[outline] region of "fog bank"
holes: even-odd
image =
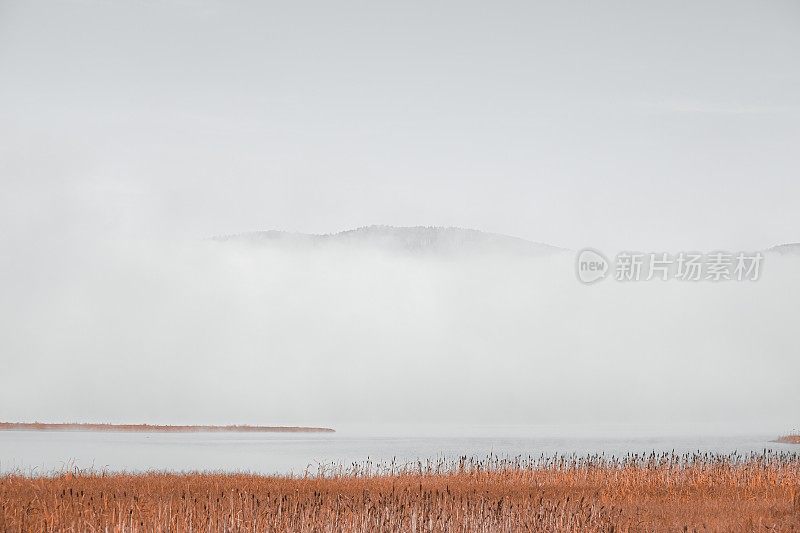
[[[75,247],[66,242],[52,260],[31,262],[0,303],[3,332],[0,343],[6,366],[0,376],[0,416],[1,420],[176,423],[354,425],[387,424],[536,424],[721,425],[738,428],[793,428],[800,394],[794,382],[800,370],[793,324],[798,312],[797,257],[768,254],[759,282],[605,282],[587,287],[576,281],[571,251],[534,256],[496,251],[479,255],[414,254],[365,246],[281,247],[252,241],[140,242],[100,240]]]

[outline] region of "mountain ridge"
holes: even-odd
[[[465,255],[487,253],[511,253],[521,255],[541,256],[572,251],[568,249],[509,235],[453,226],[408,226],[370,225],[336,232],[315,234],[271,229],[216,236],[210,239],[219,242],[248,242],[253,244],[270,245],[288,249],[319,248],[330,246],[339,246],[354,249],[369,249],[412,254],[426,254]],[[785,243],[765,248],[763,252],[785,255],[800,255],[800,243]]]
[[[213,240],[220,242],[248,242],[258,244],[268,244],[291,248],[337,246],[372,249],[413,254],[438,254],[451,255],[483,253],[510,253],[521,255],[541,256],[567,251],[566,249],[507,235],[451,226],[405,226],[371,225],[333,233],[319,234],[292,232],[276,230],[255,231],[214,237]]]
[[[786,243],[773,246],[767,249],[766,252],[770,252],[777,253],[783,255],[800,255],[800,242],[793,243]]]

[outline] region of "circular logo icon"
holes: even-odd
[[[595,283],[605,278],[609,270],[609,263],[603,254],[596,250],[590,248],[586,248],[577,253],[576,264],[576,273],[578,278],[582,283],[587,284]]]

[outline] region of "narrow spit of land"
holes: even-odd
[[[800,531],[800,455],[769,452],[744,457],[702,454],[631,456],[619,460],[603,456],[500,460],[431,461],[379,468],[352,466],[303,477],[270,477],[241,474],[86,474],[80,472],[38,477],[0,475],[0,531],[340,531],[345,533],[390,532],[497,532],[538,531],[575,533],[709,531]]]
[[[800,434],[791,434],[789,435],[785,435],[778,438],[776,442],[788,444],[800,444]]]
[[[284,426],[219,425],[164,425],[142,424],[105,424],[83,423],[42,423],[36,422],[32,423],[0,422],[0,431],[25,430],[113,432],[170,432],[174,433],[193,432],[230,432],[253,433],[334,433],[335,429],[320,427]]]

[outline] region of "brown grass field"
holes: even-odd
[[[84,423],[46,423],[0,422],[0,431],[19,430],[66,431],[97,431],[120,432],[252,432],[293,433],[334,432],[334,429],[318,427],[286,426],[219,425],[164,425],[142,424],[106,424]]]
[[[469,532],[522,531],[622,532],[633,531],[800,531],[800,455],[768,452],[751,456],[681,455],[667,454],[610,459],[603,456],[499,459],[423,462],[404,465],[354,465],[323,470],[303,477],[274,477],[240,474],[186,474],[150,473],[137,475],[68,473],[48,477],[0,476],[0,531],[295,531],[413,531]]]

